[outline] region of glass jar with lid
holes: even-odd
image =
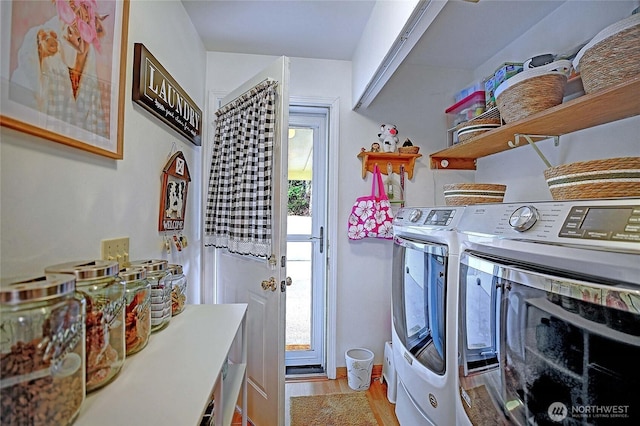
[[[22,278],[2,279],[0,283],[0,416],[3,424],[24,425],[71,424],[75,419],[85,398],[85,348],[83,343],[85,336],[85,299],[75,295],[75,279],[74,275],[53,275]]]
[[[172,312],[173,316],[177,315],[183,311],[186,305],[187,293],[186,295],[187,287],[187,279],[183,272],[182,266],[177,264],[168,264],[168,270],[171,274],[171,278],[172,296],[171,294]]]
[[[86,387],[88,393],[109,384],[117,375],[120,371],[126,355],[125,336],[125,321],[124,298],[125,288],[124,284],[118,275],[120,265],[115,261],[107,261],[98,260],[71,262],[50,266],[45,269],[45,273],[68,273],[76,276],[76,292],[85,297],[86,301]]]
[[[151,284],[146,278],[147,274],[145,269],[141,267],[129,267],[121,270],[119,274],[125,285],[125,296],[126,300],[125,311],[125,332],[126,354],[128,356],[138,352],[144,348],[148,343],[151,332]]]
[[[151,284],[151,331],[154,332],[162,330],[168,325],[171,318],[171,287],[170,274],[168,271],[168,262],[165,260],[140,260],[131,262],[128,266],[133,267],[142,267],[146,269],[147,275],[147,279]]]

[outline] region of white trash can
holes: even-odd
[[[374,355],[373,351],[363,348],[348,349],[345,354],[348,380],[349,387],[354,390],[367,390],[370,386]]]

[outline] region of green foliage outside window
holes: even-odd
[[[288,214],[294,216],[311,216],[311,208],[310,204],[311,198],[311,181],[299,180],[289,180],[288,193]]]

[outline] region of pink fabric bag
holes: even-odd
[[[389,200],[385,192],[380,171],[376,163],[374,167],[371,195],[357,198],[353,206],[348,221],[348,238],[354,240],[360,240],[366,237],[376,238],[393,239],[392,221],[393,217]],[[380,195],[376,195],[376,185],[378,194]]]

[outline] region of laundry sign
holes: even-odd
[[[195,145],[201,146],[201,126],[202,112],[195,103],[142,43],[134,43],[134,61],[132,98],[134,102],[141,106]]]

